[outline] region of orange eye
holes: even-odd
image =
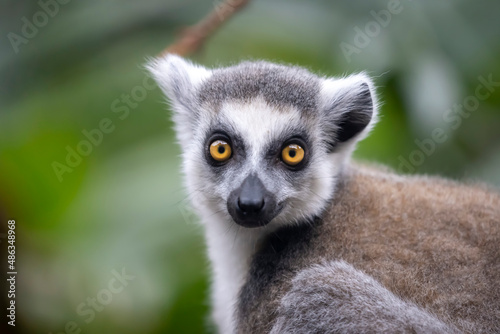
[[[210,146],[210,153],[213,159],[217,160],[215,161],[223,162],[227,160],[231,157],[231,148],[229,144],[223,140],[215,140]]]
[[[285,163],[291,166],[294,166],[298,164],[303,160],[304,156],[304,150],[300,145],[296,144],[288,144],[282,151],[282,158]]]

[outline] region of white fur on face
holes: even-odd
[[[185,165],[189,191],[196,196],[197,206],[204,206],[203,210],[225,211],[229,194],[241,185],[244,179],[251,174],[255,174],[261,179],[267,190],[275,195],[278,203],[286,203],[280,214],[269,225],[281,226],[287,224],[294,224],[320,214],[332,196],[336,177],[346,157],[343,153],[328,154],[318,139],[312,136],[305,150],[311,150],[310,162],[302,173],[297,173],[296,179],[290,182],[289,175],[284,176],[282,168],[270,166],[265,160],[266,151],[272,141],[285,140],[296,135],[291,129],[304,129],[309,133],[319,132],[319,119],[303,116],[301,112],[292,107],[285,109],[271,106],[261,98],[254,98],[251,103],[242,101],[229,101],[223,104],[217,113],[211,112],[198,120],[203,126],[196,137],[196,145],[190,145],[191,149],[187,152]],[[218,123],[231,130],[245,142],[246,157],[243,165],[232,171],[231,166],[223,167],[228,169],[225,173],[226,177],[222,179],[214,179],[211,168],[204,159],[203,152],[198,145],[204,145],[205,133],[210,133],[210,128],[216,128]],[[279,142],[280,147],[285,142]],[[206,185],[200,189],[200,184]],[[288,172],[293,177],[293,172]]]

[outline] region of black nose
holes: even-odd
[[[256,196],[258,197],[240,197],[238,200],[238,207],[244,215],[245,214],[255,214],[259,213],[264,206],[265,200],[264,202],[264,198],[260,197]]]
[[[268,191],[257,175],[251,174],[245,178],[241,186],[231,192],[227,202],[228,212],[236,223],[242,226],[250,228],[257,227],[261,227],[267,225],[275,216],[278,213],[275,196]]]
[[[245,215],[250,215],[257,214],[261,211],[264,206],[265,202],[264,198],[265,192],[264,186],[260,180],[255,175],[251,175],[245,179],[242,185],[240,195],[239,193],[237,204],[240,211]]]

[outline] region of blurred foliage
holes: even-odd
[[[58,12],[15,52],[7,34],[22,34],[23,16],[30,21],[42,8],[37,1],[3,0],[0,4],[0,148],[0,233],[6,233],[6,219],[16,219],[18,256],[17,333],[61,333],[69,321],[75,321],[83,333],[206,333],[208,271],[201,228],[189,210],[179,174],[180,157],[159,89],[142,89],[147,95],[127,106],[121,100],[124,94],[139,93],[146,77],[142,66],[147,58],[157,54],[174,39],[180,28],[194,23],[217,5],[217,1],[144,0],[72,1],[59,6]],[[354,44],[357,27],[364,30],[367,24],[375,21],[372,11],[386,10],[390,1],[256,0],[221,29],[193,59],[207,66],[229,65],[244,59],[264,59],[301,65],[324,75],[339,75],[363,70],[375,77],[382,103],[380,124],[356,152],[356,158],[377,161],[399,169],[401,158],[408,159],[419,149],[415,142],[431,138],[433,129],[442,128],[449,139],[437,145],[412,172],[439,174],[459,179],[474,179],[500,186],[500,92],[498,88],[454,130],[443,118],[448,109],[474,95],[480,75],[500,82],[500,24],[498,18],[500,3],[493,1],[401,1],[401,9],[349,62],[340,48],[342,42]],[[67,148],[74,149],[85,137],[82,131],[96,129],[106,117],[114,127],[71,172],[63,173],[61,183],[54,171],[53,162],[65,163]],[[88,322],[76,312],[78,305],[107,288],[114,271],[123,269],[135,278]],[[1,258],[5,260],[5,240],[0,239]],[[5,283],[6,261],[2,260],[1,280]],[[113,102],[130,112],[114,112]],[[7,300],[2,292],[2,309]]]

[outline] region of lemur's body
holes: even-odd
[[[205,227],[209,257],[212,263],[213,279],[212,287],[213,319],[221,333],[261,333],[436,332],[500,332],[500,198],[497,193],[473,186],[468,187],[438,179],[398,176],[389,172],[349,165],[349,157],[357,141],[364,137],[376,120],[376,103],[371,82],[364,74],[341,79],[319,78],[302,69],[259,62],[210,71],[190,64],[174,55],[151,63],[150,69],[172,102],[178,138],[182,146],[188,191]]]

